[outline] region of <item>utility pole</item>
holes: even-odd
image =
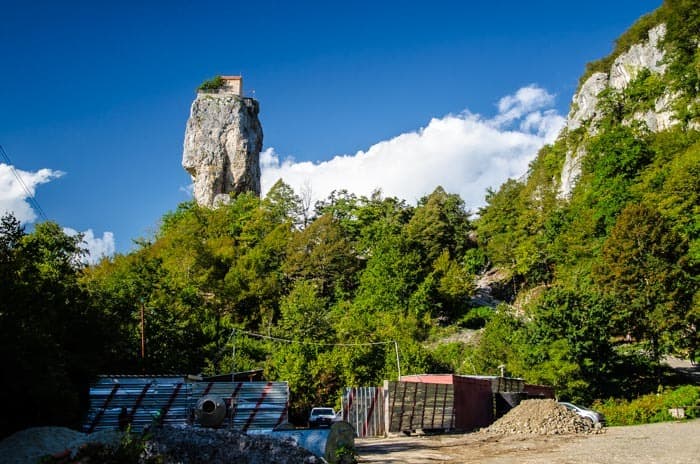
[[[233,347],[232,345],[232,363],[231,372],[234,373],[235,371],[235,365],[236,345],[236,331],[234,327],[232,330]]]
[[[400,381],[401,379],[401,371],[399,355],[398,343],[394,339],[393,343],[394,343],[396,358],[397,363],[398,379],[396,380]]]
[[[140,313],[141,321],[141,354],[142,360],[145,359],[145,308],[143,300],[141,302],[141,309]]]

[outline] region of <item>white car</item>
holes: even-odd
[[[329,407],[316,407],[311,410],[308,421],[311,428],[323,426],[329,426],[337,420],[335,411]]]
[[[574,412],[580,416],[591,421],[594,424],[598,424],[605,425],[606,420],[603,414],[593,410],[578,406],[574,404],[567,402],[559,402],[559,404]]]

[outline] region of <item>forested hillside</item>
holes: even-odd
[[[261,368],[268,379],[289,381],[292,398],[292,418],[316,404],[335,404],[342,386],[374,385],[398,376],[397,351],[402,374],[440,372],[496,375],[503,364],[508,374],[555,386],[560,396],[587,401],[597,398],[628,397],[657,388],[664,380],[658,361],[667,352],[691,357],[700,343],[700,298],[698,276],[700,261],[700,53],[698,49],[700,7],[695,0],[667,0],[659,10],[643,18],[621,37],[612,56],[589,65],[581,83],[596,72],[610,68],[612,61],[659,24],[666,24],[664,73],[640,71],[623,90],[607,89],[599,94],[596,116],[574,129],[565,129],[555,143],[541,150],[524,181],[511,180],[486,195],[486,206],[478,212],[466,212],[461,198],[438,187],[414,206],[377,192],[368,199],[340,191],[313,206],[280,180],[263,199],[245,193],[213,211],[189,202],[164,215],[154,236],[138,240],[134,251],[86,268],[80,263],[79,240],[66,236],[56,224],[44,223],[28,234],[12,217],[4,217],[0,234],[0,335],[5,369],[13,379],[2,383],[0,394],[6,405],[1,434],[32,424],[78,421],[88,379],[99,373],[223,373]],[[674,125],[653,131],[634,114],[651,109],[664,94],[673,96]],[[499,307],[480,307],[474,298],[476,279],[488,272],[498,275]],[[569,195],[561,195],[561,173],[569,154],[583,152],[579,177]],[[142,313],[146,356],[141,353]],[[28,414],[25,403],[43,406]]]
[[[602,87],[590,117],[579,124],[570,124],[581,108],[572,107],[568,125],[555,143],[542,149],[532,164],[526,182],[509,181],[487,197],[488,203],[476,224],[478,240],[492,266],[506,269],[519,290],[516,300],[521,316],[500,314],[510,325],[511,343],[493,346],[513,372],[526,377],[548,379],[572,395],[587,398],[633,394],[645,387],[646,374],[655,370],[661,356],[668,353],[697,357],[700,320],[700,295],[698,291],[698,266],[700,262],[700,106],[698,91],[700,87],[700,6],[697,1],[672,1],[640,20],[619,39],[612,55],[587,66],[579,91],[595,78],[595,73],[610,72],[610,84]],[[656,70],[635,69],[633,59],[621,60],[623,52],[644,41],[651,30],[666,31],[659,44],[664,55]],[[568,196],[561,194],[560,172],[573,153],[581,153],[578,180]],[[650,126],[647,122],[656,120],[668,107],[668,128]],[[630,75],[628,84],[615,86],[614,75]],[[659,372],[648,381],[647,389],[659,382]],[[502,329],[490,325],[485,329],[505,336]]]

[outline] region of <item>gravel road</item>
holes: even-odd
[[[537,463],[570,464],[587,462],[596,463],[627,464],[667,463],[672,464],[700,463],[700,420],[672,422],[635,426],[607,428],[603,434],[551,436],[500,436],[477,433],[458,435],[443,435],[419,437],[400,437],[381,439],[357,439],[356,443],[361,463],[404,463],[408,464],[443,463],[533,464]]]

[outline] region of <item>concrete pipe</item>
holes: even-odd
[[[220,397],[212,395],[208,395],[201,398],[197,403],[195,409],[195,418],[200,425],[207,427],[217,427],[222,423],[226,415],[227,408],[225,402]]]
[[[272,438],[280,440],[290,438],[299,446],[310,451],[315,455],[324,459],[330,463],[335,463],[339,462],[339,451],[344,448],[350,450],[354,450],[354,437],[355,433],[352,425],[346,422],[337,422],[332,424],[330,428],[286,430],[275,430],[265,434]]]

